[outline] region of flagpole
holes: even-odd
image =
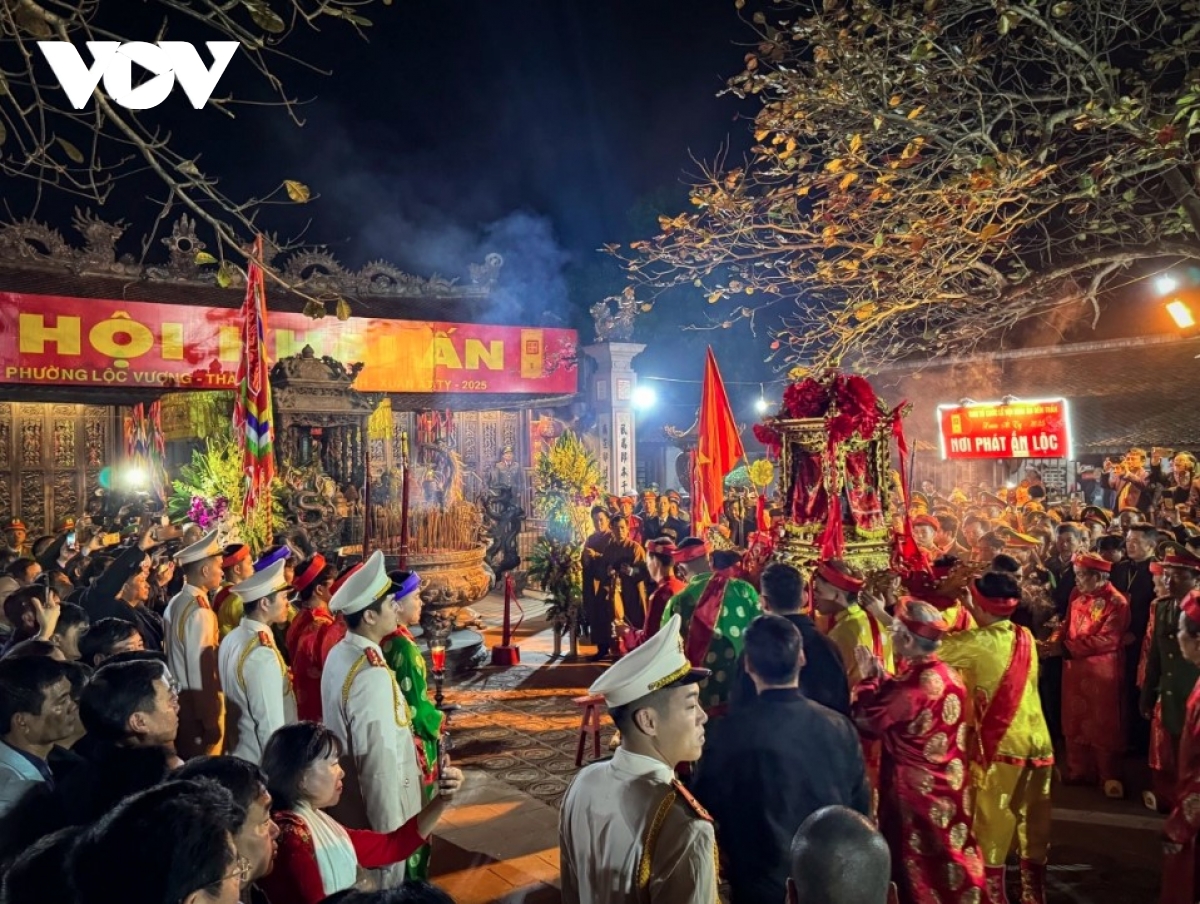
[[[371,553],[372,517],[372,503],[370,489],[371,457],[371,445],[370,426],[369,419],[365,429],[366,440],[364,450],[363,510],[364,518],[362,545],[362,554],[364,561]]]
[[[409,479],[409,443],[407,431],[401,433],[401,463],[402,485],[400,546],[398,568],[406,571],[409,553],[409,504],[410,500]]]
[[[242,345],[237,376],[238,387],[233,416],[233,425],[241,453],[243,474],[246,483],[241,514],[249,527],[257,525],[256,518],[261,518],[265,542],[270,544],[274,502],[272,485],[275,471],[274,452],[273,410],[266,342],[266,302],[262,263],[262,235],[256,237],[250,253],[247,267],[246,294],[242,308]]]

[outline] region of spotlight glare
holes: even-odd
[[[759,414],[765,414],[769,409],[769,402],[764,398],[760,398],[755,401],[755,411]]]
[[[1173,277],[1169,275],[1161,275],[1155,279],[1155,289],[1159,295],[1167,295],[1174,291],[1178,288],[1178,281]]]
[[[652,387],[639,385],[634,389],[631,401],[634,408],[640,410],[648,410],[654,407],[657,401],[656,393]]]
[[[1183,329],[1195,326],[1196,322],[1194,317],[1190,309],[1187,304],[1180,300],[1176,299],[1166,305],[1166,309],[1174,321],[1177,327]]]

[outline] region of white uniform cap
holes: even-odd
[[[221,556],[222,548],[217,541],[217,531],[213,530],[204,535],[200,540],[176,553],[175,558],[178,564],[185,565],[201,561],[207,558]]]
[[[694,682],[706,679],[711,673],[709,669],[693,668],[684,653],[684,646],[680,631],[681,618],[676,614],[651,638],[620,659],[595,681],[589,689],[590,695],[602,695],[610,708],[624,706],[672,684]]]
[[[330,600],[329,607],[331,612],[336,613],[352,614],[363,610],[383,597],[392,586],[392,582],[385,569],[385,560],[382,551],[377,550],[368,559],[362,567],[348,577]]]
[[[232,587],[230,591],[240,597],[244,604],[248,604],[263,598],[273,593],[286,589],[288,584],[284,575],[286,561],[280,560]]]

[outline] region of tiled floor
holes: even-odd
[[[467,768],[464,788],[435,832],[432,879],[460,904],[485,904],[489,902],[555,904],[560,901],[556,803],[562,789],[547,787],[556,776],[531,774],[541,770],[543,745],[525,743],[526,735],[535,729],[548,729],[560,743],[562,716],[548,716],[541,725],[532,714],[513,713],[507,721],[497,718],[498,698],[512,693],[537,674],[538,684],[556,685],[592,680],[594,670],[558,663],[552,657],[552,635],[549,629],[527,634],[546,623],[536,621],[542,608],[540,601],[526,598],[527,627],[519,638],[522,664],[504,670],[487,667],[447,688],[446,697],[463,708],[451,718],[450,730],[458,746],[451,755],[463,763],[484,759],[488,768]],[[498,643],[498,630],[502,617],[502,601],[491,596],[476,607],[485,620],[488,646]],[[523,787],[537,786],[537,778],[546,780],[540,799],[501,779],[506,773],[520,779]],[[584,687],[560,687],[531,692],[560,698],[585,691]],[[490,714],[490,722],[510,726],[509,732],[498,728],[470,730],[455,727],[475,724]],[[490,732],[500,748],[490,759],[484,745]],[[555,762],[562,763],[562,756],[555,753]],[[525,759],[526,750],[534,757]]]
[[[493,901],[558,902],[557,811],[479,770],[469,770],[466,787],[436,833],[434,851],[435,881],[461,904],[482,904]]]

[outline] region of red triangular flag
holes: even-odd
[[[698,429],[699,437],[695,460],[695,478],[693,482],[692,519],[693,533],[700,536],[705,528],[716,523],[722,510],[724,498],[724,478],[745,455],[741,439],[712,349],[708,347],[707,353]]]

